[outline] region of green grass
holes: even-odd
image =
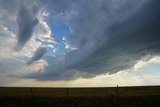
[[[34,96],[41,97],[68,97],[67,94],[68,92],[69,97],[77,97],[94,96],[104,97],[109,96],[116,96],[117,92],[117,87],[99,88],[33,88],[11,87],[1,87],[0,90],[0,97],[4,97],[3,96],[7,97],[20,96],[25,97],[29,97],[33,96],[31,90],[33,91]],[[139,87],[118,87],[118,96],[135,96],[152,95],[160,95],[160,87],[158,86],[143,86]]]
[[[0,107],[38,107],[36,106],[43,107],[60,107],[58,106],[65,107],[63,106],[72,107],[89,107],[87,106],[94,107],[98,107],[109,106],[113,107],[117,106],[128,107],[136,107],[141,106],[146,107],[150,107],[154,106],[159,107],[160,105],[160,87],[158,86],[144,86],[140,87],[118,87],[118,90],[117,87],[99,88],[30,88],[2,87],[0,89]]]

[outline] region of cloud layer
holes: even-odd
[[[70,45],[77,48],[77,50],[70,51],[66,53],[66,55],[60,58],[50,58],[46,59],[48,66],[44,68],[43,72],[29,75],[29,77],[34,78],[41,80],[73,79],[80,77],[85,77],[89,78],[100,74],[107,73],[115,73],[122,70],[126,70],[132,68],[139,60],[146,61],[155,56],[155,55],[159,55],[160,46],[159,37],[159,21],[160,15],[157,13],[160,9],[159,2],[157,1],[141,0],[143,1],[119,0],[114,1],[108,0],[107,2],[104,0],[98,1],[92,1],[92,5],[90,1],[85,1],[73,2],[69,5],[60,9],[65,15],[65,19],[70,26],[72,31],[71,35],[67,36],[66,39]]]
[[[21,77],[30,78],[38,80],[64,80],[75,79],[80,77],[89,78],[94,77],[98,75],[107,73],[112,74],[124,70],[131,69],[140,61],[147,61],[156,56],[159,56],[160,52],[160,33],[159,31],[160,25],[159,21],[160,17],[159,13],[160,9],[160,1],[156,0],[153,1],[149,0],[100,0],[83,0],[79,1],[71,0],[67,1],[63,0],[35,1],[37,2],[30,1],[28,2],[24,0],[19,3],[17,0],[13,0],[12,5],[8,6],[10,1],[6,0],[5,2],[1,0],[1,12],[0,18],[2,33],[0,33],[0,41],[7,41],[5,45],[4,42],[0,42],[1,47],[0,58],[1,62],[0,63],[1,68],[0,71],[12,71],[4,66],[3,60],[6,64],[10,59],[13,61],[18,58],[16,63],[22,66],[26,66],[25,63],[38,67],[32,63],[35,61],[39,61],[40,59],[47,63],[45,67],[38,72],[27,73]],[[65,51],[63,55],[56,53],[57,48],[54,44],[60,44],[54,37],[54,31],[51,26],[55,26],[56,22],[60,20],[64,22],[70,29],[70,32],[63,36],[64,40],[63,39]],[[61,17],[55,21],[55,17]],[[15,70],[20,67],[16,65]],[[13,24],[18,25],[13,28]],[[13,49],[14,45],[15,47],[16,53]],[[7,16],[5,20],[3,16]],[[24,63],[19,62],[20,60]]]

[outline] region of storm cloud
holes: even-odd
[[[100,74],[108,73],[112,74],[122,70],[126,70],[132,68],[139,60],[146,61],[160,53],[160,31],[159,33],[160,23],[159,21],[160,17],[159,13],[160,9],[160,2],[156,0],[152,1],[148,0],[141,1],[132,1],[118,0],[115,2],[108,0],[108,2],[102,1],[93,1],[91,6],[90,2],[80,2],[81,6],[75,3],[76,7],[70,7],[75,11],[70,10],[67,17],[67,13],[66,11],[67,20],[70,25],[72,30],[72,34],[79,35],[73,38],[72,36],[68,37],[68,41],[72,41],[69,43],[79,49],[66,53],[65,57],[59,58],[53,58],[52,60],[46,59],[48,66],[44,70],[44,72],[32,74],[26,77],[35,78],[41,80],[59,80],[72,79],[80,77],[90,78]]]
[[[35,52],[31,59],[27,62],[27,65],[29,65],[33,63],[33,62],[41,59],[46,52],[46,48],[44,47],[39,47]]]
[[[17,39],[17,43],[15,47],[16,52],[17,51],[20,51],[26,43],[31,37],[33,32],[34,27],[38,24],[38,19],[35,17],[38,7],[34,6],[30,9],[28,9],[24,6],[22,6],[18,13],[17,21],[18,25],[18,32]]]
[[[156,56],[160,56],[160,30],[159,32],[160,24],[160,17],[159,13],[160,9],[160,1],[156,0],[84,0],[70,0],[66,2],[65,0],[57,0],[39,1],[21,1],[21,3],[17,0],[11,3],[9,0],[0,0],[1,4],[1,12],[0,19],[2,31],[0,39],[1,43],[0,65],[1,67],[0,71],[9,72],[13,69],[15,71],[22,66],[29,67],[32,72],[26,73],[21,77],[39,80],[67,80],[79,78],[91,78],[101,74],[112,74],[121,71],[131,69],[140,61],[147,61]],[[14,64],[9,69],[4,65],[9,64],[10,59]],[[57,31],[56,33],[55,26],[62,27],[57,24],[58,23],[62,24],[63,28]],[[66,32],[63,36],[61,32],[65,31],[66,25],[68,29]],[[37,60],[43,60],[42,62],[45,62],[45,66],[39,66],[42,61]],[[41,7],[37,4],[44,4],[43,9],[38,9]],[[56,36],[61,39],[62,42],[56,41]],[[15,46],[16,51],[10,50],[13,49],[12,45]],[[35,71],[40,68],[42,72],[37,72]],[[32,64],[37,61],[40,63],[38,64]],[[17,28],[13,26],[17,24]],[[32,67],[36,67],[33,71]],[[57,32],[61,35],[56,35]],[[10,2],[11,6],[8,6]],[[12,14],[9,12],[12,11]]]
[[[160,21],[159,23],[160,16],[158,13],[159,9],[160,11],[160,6],[158,1],[149,1],[143,5],[139,10],[125,20],[121,22],[116,22],[111,25],[107,28],[106,28],[101,37],[103,42],[103,39],[107,38],[104,42],[101,46],[94,50],[88,57],[81,61],[77,63],[74,63],[72,66],[68,66],[70,70],[70,68],[78,68],[79,71],[83,71],[91,73],[96,73],[96,74],[108,72],[113,73],[122,70],[130,68],[137,63],[138,60],[144,59],[144,60],[152,57],[155,55],[159,55],[160,50],[159,45],[160,47],[160,41],[159,43],[160,37],[160,31],[159,33]],[[111,37],[108,37],[107,39],[108,34]]]

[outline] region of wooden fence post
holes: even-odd
[[[69,98],[69,95],[68,88],[66,88],[67,98]]]
[[[119,96],[118,93],[118,84],[116,89],[116,93],[117,101]]]
[[[117,84],[116,91],[116,95],[117,107],[119,106],[119,91],[118,93],[119,89],[118,91],[118,86]]]
[[[66,101],[66,107],[68,107],[70,104],[69,93],[68,88],[66,88],[66,92],[67,96]]]
[[[30,91],[32,95],[32,97],[35,97],[34,93],[31,87],[30,90]]]

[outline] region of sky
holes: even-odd
[[[0,0],[0,86],[37,87],[107,87],[119,85],[120,86],[155,85],[160,85],[160,26],[160,1],[158,0],[66,0]]]

